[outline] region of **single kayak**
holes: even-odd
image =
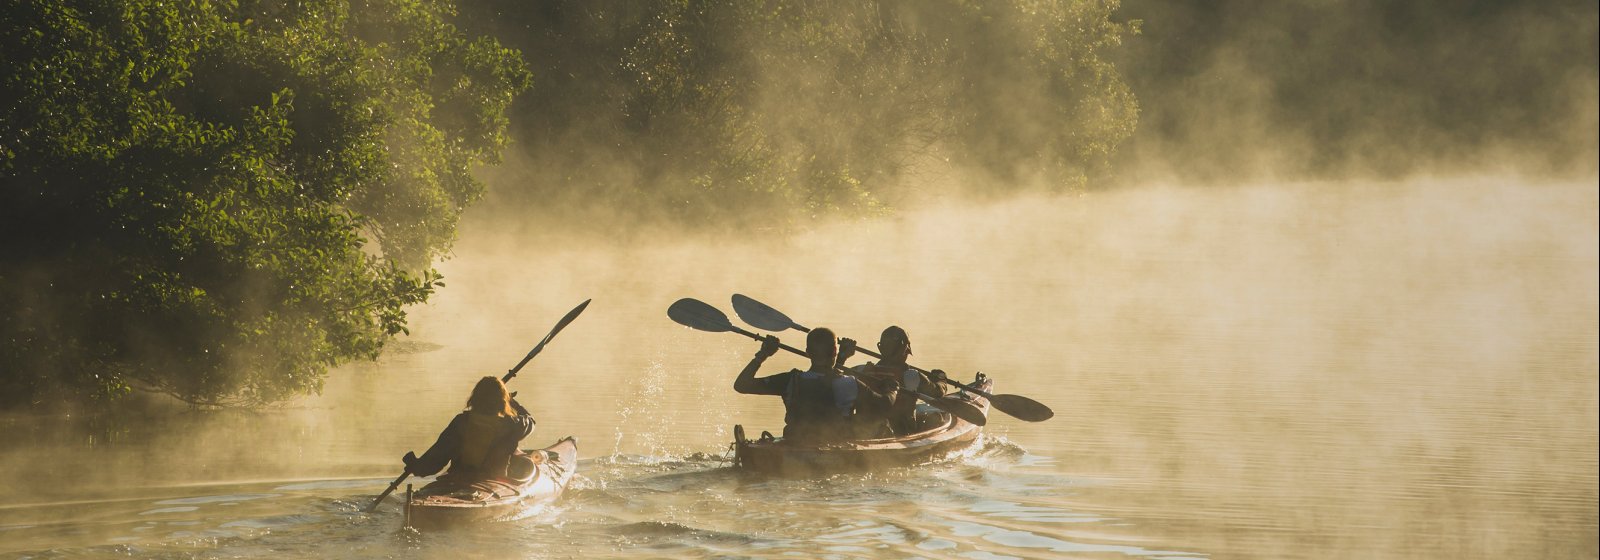
[[[577,449],[575,439],[569,436],[542,450],[527,450],[512,459],[508,472],[524,474],[523,478],[499,478],[484,480],[463,480],[442,476],[407,497],[403,515],[404,525],[421,529],[437,529],[512,518],[532,507],[551,502],[558,498],[572,478],[577,468]]]
[[[790,443],[766,433],[756,440],[746,439],[743,426],[735,425],[735,465],[742,469],[763,474],[783,476],[808,476],[841,472],[868,471],[889,467],[913,465],[938,460],[972,445],[981,433],[982,427],[963,420],[925,403],[917,403],[920,432],[890,438],[851,440],[837,443],[804,445]],[[974,393],[959,390],[942,398],[965,400],[979,409],[987,417],[991,406],[988,400]],[[980,373],[972,384],[978,390],[990,392],[994,381]]]

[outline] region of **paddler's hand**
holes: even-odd
[[[406,466],[408,471],[414,470],[412,466],[418,459],[413,452],[408,451],[403,457],[402,460]]]
[[[939,369],[929,370],[928,377],[932,382],[937,383],[943,380],[948,380],[946,373]]]
[[[890,378],[883,378],[877,384],[877,391],[886,396],[892,398],[901,390],[902,384],[897,380]]]
[[[838,341],[838,354],[836,363],[839,367],[843,367],[847,360],[855,354],[857,350],[857,343],[853,339],[847,338],[840,338]]]
[[[775,335],[766,335],[762,337],[761,346],[756,354],[758,358],[765,359],[777,353],[780,347],[780,341]]]

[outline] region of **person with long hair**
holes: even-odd
[[[466,403],[466,409],[452,420],[436,441],[420,458],[409,451],[403,459],[410,473],[420,476],[430,476],[450,465],[446,476],[479,479],[506,478],[508,460],[517,453],[519,441],[531,434],[536,424],[530,413],[513,398],[499,378],[487,375],[478,381]]]

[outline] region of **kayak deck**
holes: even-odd
[[[482,480],[461,480],[442,476],[407,497],[403,524],[420,529],[435,529],[502,520],[515,516],[530,507],[554,501],[569,483],[577,468],[577,451],[575,439],[569,436],[542,450],[527,450],[528,455],[543,455],[546,459],[535,464],[530,478],[522,481],[502,478]]]

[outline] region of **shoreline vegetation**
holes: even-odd
[[[1583,2],[1470,2],[1447,11],[1420,5],[1219,2],[1194,7],[1169,0],[909,3],[537,1],[319,0],[288,5],[250,1],[177,5],[146,0],[69,3],[27,0],[0,19],[7,74],[0,88],[0,193],[0,412],[55,414],[113,406],[144,409],[130,394],[151,394],[200,408],[267,407],[321,391],[330,368],[403,348],[408,310],[448,287],[434,266],[450,254],[464,211],[524,230],[785,232],[822,218],[882,218],[931,195],[998,197],[1031,190],[1082,192],[1177,176],[1200,185],[1269,177],[1315,180],[1470,168],[1594,176],[1597,7]]]

